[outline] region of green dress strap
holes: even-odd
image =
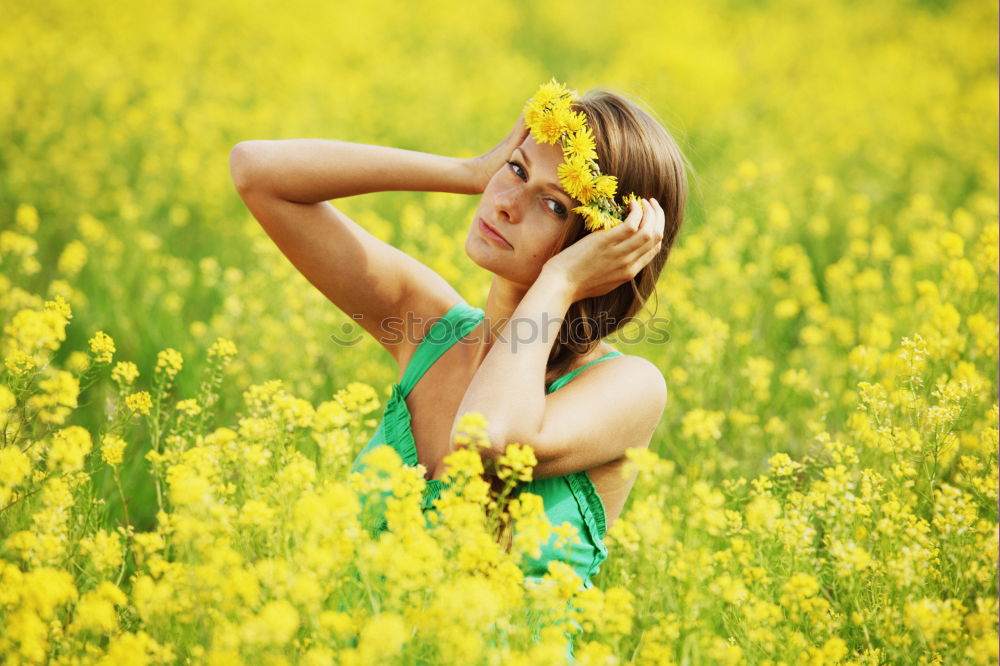
[[[578,375],[591,366],[602,361],[619,356],[623,356],[622,352],[613,349],[612,351],[568,373],[563,375],[552,382],[546,392],[550,393],[563,387]]]
[[[403,397],[407,397],[419,380],[440,356],[475,327],[484,318],[484,311],[461,301],[452,307],[439,319],[433,325],[418,345],[399,383]]]

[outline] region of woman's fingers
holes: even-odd
[[[659,241],[662,242],[665,228],[665,215],[660,205],[656,199],[651,200],[656,213],[656,223],[654,226]]]
[[[628,266],[627,270],[635,274],[650,262],[658,254],[662,247],[663,231],[665,224],[665,218],[661,208],[656,200],[642,200],[640,206],[643,212],[642,216],[638,219],[631,218],[628,233],[616,246],[623,265]]]
[[[625,254],[629,254],[642,247],[648,245],[657,234],[655,217],[656,213],[651,204],[646,199],[632,205],[636,206],[621,226],[626,227],[622,231],[617,240],[620,250]]]
[[[631,200],[629,212],[620,226],[620,235],[624,238],[629,238],[639,227],[644,212],[640,202],[636,200]]]
[[[523,112],[519,117],[514,127],[508,135],[508,144],[513,144],[511,150],[522,143],[527,136],[529,131],[524,120]]]

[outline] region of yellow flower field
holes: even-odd
[[[447,2],[122,3],[13,0],[0,23],[0,661],[9,664],[490,664],[996,664],[998,660],[998,142],[996,5],[969,0],[628,2],[455,3]],[[459,156],[482,154],[504,135],[539,84],[554,78],[582,91],[598,84],[638,96],[659,115],[695,167],[685,223],[647,312],[609,342],[656,363],[668,382],[669,402],[649,450],[629,451],[638,482],[606,538],[610,555],[588,589],[569,566],[555,561],[544,581],[525,580],[517,562],[553,536],[567,545],[576,535],[546,520],[537,496],[525,494],[504,507],[492,500],[474,449],[485,425],[472,414],[466,420],[469,449],[455,453],[438,509],[425,520],[419,506],[424,477],[386,447],[374,451],[364,476],[347,471],[376,426],[397,373],[391,357],[297,273],[246,209],[231,183],[227,156],[235,143],[252,138],[323,137]],[[475,197],[393,191],[337,202],[361,226],[430,265],[474,304],[483,303],[490,278],[464,255],[463,242]],[[513,445],[498,464],[508,488],[531,477],[533,452]],[[388,494],[389,531],[378,539],[365,528],[367,499]],[[502,508],[518,522],[509,553],[491,537]]]

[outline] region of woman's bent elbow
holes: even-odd
[[[257,139],[238,142],[231,150],[229,160],[230,171],[232,180],[238,192],[243,192],[251,186],[252,178],[252,167],[255,161],[254,152],[254,145],[258,143]]]

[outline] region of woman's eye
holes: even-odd
[[[562,217],[566,215],[566,207],[560,202],[554,199],[546,199],[547,203],[550,209],[553,212],[559,216]]]
[[[512,160],[507,162],[508,164],[517,176],[523,180],[526,180],[527,178],[523,168],[518,162]]]

